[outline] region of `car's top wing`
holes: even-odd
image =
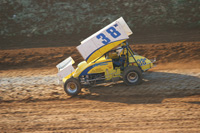
[[[78,50],[82,56],[86,61],[88,63],[97,58],[101,56],[110,50],[117,46],[124,41],[129,38],[128,36],[132,34],[132,32],[122,17],[120,17],[120,18],[108,25],[99,31],[89,37],[81,42],[82,43],[78,46],[77,47]]]

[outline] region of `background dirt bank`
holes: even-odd
[[[147,28],[141,27],[143,28],[138,28],[138,31],[133,30],[133,34],[128,40],[130,44],[146,44],[164,43],[185,42],[199,42],[200,40],[199,35],[200,37],[200,28],[194,28],[190,29],[181,27],[182,28],[170,27],[165,26],[163,27],[155,27]],[[83,40],[91,35],[95,32],[99,30],[100,29],[97,29],[90,33],[85,33],[84,36],[79,34],[70,35],[62,34],[63,35],[58,34],[54,35],[36,36],[23,36],[5,37],[1,37],[0,35],[0,43],[1,41],[0,49],[13,49],[32,48],[53,47],[55,47],[78,46],[82,40]]]
[[[22,49],[4,50],[0,50],[0,69],[4,69],[2,70],[8,69],[23,68],[54,67],[60,62],[64,60],[66,58],[70,56],[72,56],[74,60],[78,63],[83,60],[83,59],[79,53],[74,46],[70,46],[72,47],[60,47],[38,48],[30,48]],[[173,43],[151,44],[139,44],[131,45],[132,49],[139,54],[146,57],[150,59],[156,57],[158,63],[176,62],[180,62],[188,64],[192,61],[200,61],[200,57],[199,53],[200,49],[200,42],[181,42],[177,43]]]

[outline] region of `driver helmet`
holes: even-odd
[[[119,47],[117,48],[118,50],[116,52],[118,56],[120,56],[123,49],[121,48],[123,47]]]

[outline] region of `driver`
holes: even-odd
[[[114,50],[108,53],[108,58],[113,59],[119,59],[119,58],[118,54],[116,50]]]

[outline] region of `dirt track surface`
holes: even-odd
[[[198,50],[199,44],[184,43],[178,44],[153,45],[148,45],[148,48],[152,48],[150,52],[155,55],[163,55],[158,58],[158,66],[145,73],[143,84],[136,86],[127,86],[121,82],[103,84],[95,87],[87,88],[83,88],[80,95],[72,98],[66,95],[62,87],[58,84],[56,76],[56,68],[50,67],[33,68],[15,69],[0,70],[0,132],[60,132],[182,132],[200,132],[200,63]],[[148,49],[143,49],[143,45],[137,47],[138,51],[148,51]],[[49,55],[48,52],[44,53],[36,54],[38,56]],[[181,48],[184,48],[185,53],[180,55]],[[16,50],[14,55],[18,55],[21,50]],[[170,58],[173,54],[177,60]],[[166,59],[163,62],[159,59]],[[160,53],[155,52],[160,49]],[[16,64],[17,60],[12,62]],[[30,57],[34,57],[33,53]],[[13,59],[19,58],[15,56]],[[54,58],[50,57],[54,62]],[[26,50],[31,52],[31,49]],[[76,58],[76,53],[73,54]],[[22,56],[28,55],[26,53]]]
[[[62,87],[57,84],[57,80],[55,74],[46,74],[44,69],[36,69],[31,72],[28,70],[22,70],[16,73],[12,72],[9,76],[5,76],[6,71],[2,72],[1,75],[5,75],[1,79],[1,91],[0,95],[1,99],[0,122],[0,132],[22,132],[45,131],[68,132],[72,131],[77,132],[155,132],[200,132],[200,69],[166,69],[162,70],[163,67],[161,65],[151,71],[144,74],[144,80],[143,84],[136,86],[127,86],[120,82],[88,88],[84,88],[78,97],[71,98],[65,94]],[[13,76],[16,74],[22,72],[24,75],[19,76]],[[43,73],[31,75],[39,70]],[[55,69],[47,70],[48,72],[53,73]]]

